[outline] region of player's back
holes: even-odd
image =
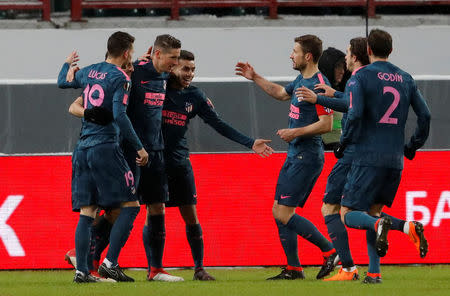
[[[82,69],[77,74],[76,78],[83,90],[83,97],[84,107],[87,109],[95,107],[103,107],[113,113],[113,103],[115,92],[121,88],[125,89],[130,87],[130,82],[128,77],[118,66],[105,62],[91,65]],[[115,121],[107,125],[100,125],[87,121],[83,119],[82,128],[80,138],[80,147],[90,147],[101,143],[118,142],[119,134],[119,127]],[[127,100],[127,94],[119,99]]]
[[[379,61],[371,64],[359,71],[356,76],[357,80],[356,83],[360,85],[359,90],[355,90],[354,95],[362,96],[364,103],[364,107],[361,120],[361,130],[360,137],[356,139],[357,144],[356,149],[357,154],[356,161],[361,164],[373,165],[386,167],[403,168],[403,155],[405,135],[405,127],[412,95],[415,94],[416,89],[414,81],[410,75],[396,66],[388,62]]]

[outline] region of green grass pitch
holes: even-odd
[[[196,295],[202,296],[211,295],[218,296],[243,295],[247,296],[256,295],[287,295],[291,296],[300,295],[312,296],[327,295],[403,295],[407,296],[424,295],[450,295],[450,265],[432,265],[428,266],[382,266],[383,283],[376,285],[366,285],[359,282],[326,282],[315,280],[315,276],[318,271],[316,267],[305,268],[306,280],[282,281],[266,281],[265,278],[275,275],[280,272],[280,268],[256,268],[220,269],[208,268],[207,270],[218,279],[214,282],[204,282],[192,281],[193,270],[170,270],[172,274],[184,277],[185,282],[177,283],[145,282],[146,271],[141,270],[127,270],[128,274],[137,280],[133,283],[113,283],[79,284],[72,283],[73,271],[69,270],[45,271],[0,271],[0,296],[18,296],[89,295],[104,296],[125,295],[185,296]],[[359,271],[362,278],[368,267],[360,267]]]

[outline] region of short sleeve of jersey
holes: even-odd
[[[317,113],[318,116],[327,115],[333,114],[333,110],[329,108],[327,108],[321,105],[317,104],[315,105]]]
[[[302,79],[302,75],[300,75],[302,74],[298,75],[296,79],[287,85],[285,87],[285,91],[291,96],[294,91],[295,85],[296,85],[298,81]]]

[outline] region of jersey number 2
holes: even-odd
[[[395,88],[388,86],[387,86],[383,88],[383,95],[387,93],[389,93],[393,94],[394,98],[394,100],[380,120],[379,123],[390,124],[395,124],[399,123],[397,118],[390,117],[397,107],[400,101],[400,94]]]
[[[103,102],[104,98],[104,91],[100,84],[95,84],[90,88],[88,84],[83,92],[85,98],[84,103],[84,107],[86,110],[87,106],[87,99],[94,106],[101,106]],[[98,91],[98,98],[93,98],[93,94],[97,91]]]

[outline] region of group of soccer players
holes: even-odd
[[[323,252],[324,262],[316,278],[322,279],[331,273],[340,260],[342,267],[337,274],[325,280],[357,280],[359,275],[350,253],[346,226],[366,230],[370,264],[364,283],[381,283],[380,258],[388,251],[387,235],[390,228],[406,233],[415,244],[422,258],[427,254],[428,248],[421,223],[401,220],[381,212],[384,205],[391,206],[400,181],[404,155],[413,160],[416,150],[424,144],[429,132],[430,113],[411,76],[389,62],[388,57],[392,50],[392,37],[382,30],[372,30],[368,38],[353,38],[348,46],[346,58],[347,69],[353,72],[342,94],[329,87],[328,79],[318,70],[318,62],[322,53],[322,41],[315,35],[305,35],[295,38],[291,57],[293,68],[301,72],[297,78],[285,87],[271,82],[259,75],[250,64],[241,62],[236,65],[236,74],[252,80],[273,98],[283,101],[290,100],[289,128],[277,130],[277,135],[289,144],[288,154],[277,181],[273,213],[288,266],[270,280],[297,279],[305,278],[298,256],[297,234],[316,245]],[[169,274],[163,269],[162,260],[165,241],[164,206],[178,206],[186,225],[186,233],[195,264],[194,280],[215,280],[203,267],[203,246],[202,231],[196,212],[196,193],[186,136],[189,120],[197,115],[222,135],[253,150],[262,156],[269,156],[273,151],[267,144],[269,140],[247,138],[219,118],[211,102],[201,90],[191,85],[195,70],[194,54],[181,49],[181,42],[170,35],[158,35],[150,52],[131,66],[134,38],[125,32],[115,32],[109,39],[106,61],[79,70],[76,66],[79,57],[75,52],[69,55],[58,77],[59,87],[84,88],[83,95],[72,104],[70,113],[84,118],[79,142],[73,154],[72,199],[73,210],[80,211],[80,219],[75,233],[76,267],[75,282],[96,282],[102,280],[93,273],[97,269],[100,276],[118,281],[134,281],[120,269],[117,261],[120,250],[126,242],[139,209],[138,199],[147,206],[147,217],[143,232],[143,241],[149,267],[148,280],[179,281],[184,279]],[[342,121],[343,133],[335,154],[339,159],[329,177],[323,201],[322,211],[331,241],[321,234],[312,223],[295,212],[297,207],[303,207],[323,168],[324,152],[320,135],[332,130],[332,109],[346,113]],[[404,130],[410,104],[417,115],[417,129],[409,142],[404,146]],[[100,254],[110,244],[104,262],[99,266]],[[93,223],[99,207],[106,212]]]

